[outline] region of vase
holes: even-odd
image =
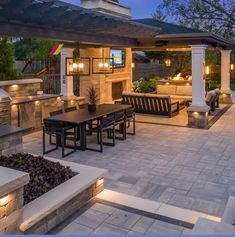
[[[88,111],[91,112],[95,112],[96,110],[96,104],[88,104]]]

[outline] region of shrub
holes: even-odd
[[[17,78],[17,71],[13,69],[14,61],[14,47],[7,37],[4,37],[0,39],[0,80],[13,80]]]
[[[153,92],[156,90],[156,85],[158,80],[160,80],[160,77],[156,76],[151,76],[153,77],[145,78],[140,78],[137,82],[136,80],[133,84],[133,88],[134,92],[142,93],[146,93]]]

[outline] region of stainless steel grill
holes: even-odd
[[[12,100],[8,93],[2,89],[0,89],[0,124],[3,124],[10,125],[11,121],[11,100]]]

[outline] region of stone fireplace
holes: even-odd
[[[110,103],[117,99],[120,95],[120,92],[125,91],[131,91],[132,85],[132,52],[131,48],[126,48],[125,51],[126,52],[125,67],[121,68],[116,68],[113,74],[92,74],[89,76],[80,76],[80,95],[83,97],[87,97],[87,89],[93,84],[96,88],[99,96],[99,103]],[[103,48],[89,48],[87,49],[81,49],[80,52],[81,57],[102,57],[104,51],[104,57],[109,57],[110,52],[110,48],[101,49]],[[115,86],[119,87],[115,93],[113,95],[113,90]]]
[[[124,85],[123,81],[119,81],[121,82],[113,82],[112,85],[112,96],[113,100],[120,99],[122,97],[122,93],[124,89],[122,88],[124,87],[123,83]]]

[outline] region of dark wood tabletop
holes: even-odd
[[[102,105],[97,105],[96,112],[89,112],[87,108],[76,110],[77,111],[68,112],[58,115],[49,117],[48,119],[55,121],[66,122],[70,123],[79,124],[96,119],[97,119],[106,115],[109,114],[123,110],[125,110],[132,107],[130,105],[114,104],[100,104]]]

